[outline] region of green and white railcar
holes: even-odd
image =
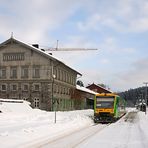
[[[94,101],[94,122],[98,123],[101,122],[113,122],[120,118],[121,117],[126,113],[125,106],[126,108],[126,103],[124,99],[123,99],[119,96],[113,93],[103,93],[101,94],[96,94]]]

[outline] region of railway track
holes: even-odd
[[[32,142],[32,144],[29,144],[22,147],[25,148],[50,148],[75,148],[79,147],[80,144],[87,140],[91,137],[95,136],[95,135],[103,130],[107,127],[113,123],[103,124],[99,123],[97,124],[93,124],[92,126],[88,126],[77,130],[69,133],[62,133],[61,134],[54,137],[54,135],[53,134],[53,138],[48,139],[48,137],[46,137],[43,139],[39,139],[36,141]],[[125,121],[130,121],[130,117],[131,118],[133,117],[135,113],[129,113],[124,116],[120,118]],[[117,120],[118,121],[121,119]]]
[[[53,139],[47,140],[41,141],[43,142],[34,143],[33,145],[25,147],[26,148],[50,148],[48,147],[53,148],[75,148],[77,147],[82,143],[91,137],[96,135],[97,133],[102,131],[103,130],[111,124],[113,123],[104,124],[100,124],[100,123],[98,124],[94,124],[91,126],[85,127],[81,129],[76,130],[76,131],[70,133],[62,134],[58,136]],[[127,121],[128,120],[129,122],[130,118],[131,116],[132,118],[132,113],[128,113],[127,115],[121,117],[118,121],[122,118],[122,121],[123,120]],[[124,120],[122,117],[126,118]]]
[[[91,126],[87,127],[85,127],[76,131],[69,133],[60,135],[60,136],[54,138],[54,139],[43,141],[39,143],[39,142],[31,146],[25,147],[28,148],[50,148],[77,148],[84,142],[90,138],[94,136],[103,130],[110,125],[112,124],[110,123],[108,124],[95,124]],[[132,123],[136,121],[137,117],[137,112],[133,111],[131,111],[121,118],[121,121],[127,122],[131,122]],[[118,122],[120,120],[119,118]]]
[[[129,112],[124,118],[124,121],[127,122],[131,122],[132,123],[136,121],[137,115],[137,111],[133,111]]]
[[[95,131],[94,131],[88,135],[83,139],[80,141],[76,143],[78,144],[76,144],[71,148],[75,148],[86,140],[93,136],[94,136],[99,132],[100,132],[105,128],[111,124],[112,123],[109,123],[107,124],[103,127]],[[96,126],[97,126],[97,124],[93,125]]]
[[[104,129],[105,128],[111,124],[94,124],[94,125],[80,129],[74,132],[68,134],[62,135],[61,136],[49,141],[46,141],[41,143],[37,143],[31,146],[26,147],[29,148],[35,148],[33,147],[40,148],[50,148],[48,147],[53,148],[75,148],[80,144],[89,138],[93,136]]]

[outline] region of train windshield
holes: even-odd
[[[96,107],[99,108],[113,108],[114,102],[114,97],[99,97],[101,96],[98,97],[97,95],[96,100]]]

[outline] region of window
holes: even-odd
[[[56,91],[58,94],[59,92],[59,86],[57,84]]]
[[[0,78],[6,78],[6,67],[1,67],[0,70]]]
[[[66,93],[64,92],[65,90],[63,86],[62,89],[62,94]]]
[[[17,78],[17,67],[11,67],[10,70],[10,77],[13,78]]]
[[[51,83],[50,85],[49,83],[47,87],[49,92],[51,92],[52,87]]]
[[[17,91],[17,85],[16,84],[12,84],[12,91]]]
[[[68,73],[68,83],[70,83],[70,75]]]
[[[28,78],[28,66],[25,66],[21,67],[21,77],[24,78]]]
[[[59,86],[59,94],[62,94],[62,88],[63,87]]]
[[[75,85],[75,79],[76,78],[72,77],[72,84]]]
[[[68,96],[68,88],[66,88],[66,93]]]
[[[28,91],[29,87],[28,84],[24,84],[23,87],[23,91]]]
[[[55,94],[56,92],[56,86],[58,85],[54,84],[53,86],[53,90]]]
[[[59,69],[57,67],[57,78],[58,80],[60,76],[59,75]]]
[[[97,96],[96,99],[96,108],[113,108],[114,102],[114,97],[113,96],[109,96],[108,98],[108,96],[104,97]]]
[[[70,84],[72,84],[72,76],[70,76]]]
[[[62,71],[62,79],[60,80],[64,81],[64,71]]]
[[[57,79],[57,70],[58,69],[54,68],[53,73],[56,77]]]
[[[63,94],[65,94],[66,93],[65,86],[63,89]]]
[[[38,84],[34,84],[34,91],[39,91],[40,89],[40,85]]]
[[[59,70],[59,76],[60,74],[59,80],[62,80],[62,72],[63,71]]]
[[[66,71],[65,81],[68,82],[68,75]]]
[[[40,66],[34,66],[33,69],[33,78],[40,78]]]
[[[7,87],[6,84],[2,84],[1,87],[1,91],[6,91]]]
[[[35,108],[39,108],[39,98],[34,98],[34,106]]]
[[[67,93],[69,96],[70,94],[70,88],[68,88]]]
[[[18,61],[26,59],[25,58],[24,53],[4,53],[3,56],[3,61]]]

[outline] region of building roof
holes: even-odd
[[[57,58],[44,51],[39,48],[34,47],[33,45],[29,45],[29,44],[23,42],[13,38],[12,36],[10,39],[9,37],[9,39],[5,41],[0,44],[0,48],[3,47],[5,47],[8,43],[13,42],[15,42],[32,50],[39,53],[40,54],[44,56],[53,60],[54,61],[60,62],[62,64],[74,71],[78,74],[82,76],[82,74],[72,68]]]
[[[92,83],[94,84],[91,84],[85,88],[89,88],[93,86],[100,88],[110,93],[114,93],[112,91],[105,88],[99,85]]]
[[[97,94],[99,94],[89,89],[82,86],[76,85],[76,89],[80,90],[84,92],[85,92],[96,95]]]

